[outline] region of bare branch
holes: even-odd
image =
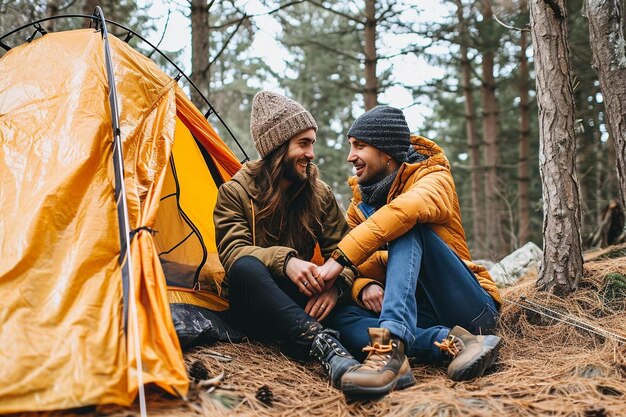
[[[307,0],[295,0],[288,3],[286,3],[278,7],[267,12],[263,13],[248,15],[246,16],[250,19],[257,17],[270,15],[274,14],[283,9],[299,4],[303,3]],[[239,25],[240,20],[238,17],[237,19],[233,19],[216,26],[209,26],[209,29],[214,30],[218,29],[222,29],[236,24]]]
[[[348,53],[335,49],[324,43],[308,39],[304,43],[300,44],[292,44],[287,46],[294,46],[313,45],[319,47],[324,50],[335,53],[339,56],[342,56],[351,60],[359,62],[364,62],[364,59],[356,57]]]
[[[393,11],[384,17],[384,18],[385,19],[377,21],[379,22],[378,24],[382,26],[390,26],[398,22],[397,20],[390,20],[393,18],[400,15],[404,12],[403,10],[399,10],[397,11]]]
[[[162,42],[167,31],[170,19],[171,13],[171,4],[168,4],[168,11],[166,20],[161,37],[156,45],[156,49],[155,47],[147,56],[149,59],[154,54]]]
[[[530,28],[519,28],[508,25],[503,22],[499,19],[495,13],[493,15],[494,20],[498,23],[505,28],[521,32],[530,32]]]
[[[228,38],[223,44],[221,49],[209,63],[207,67],[207,70],[215,63],[226,49],[228,45],[235,35],[244,21],[248,18],[248,16],[244,14],[242,18],[239,21],[239,22]]]
[[[378,57],[379,60],[385,60],[393,58],[399,56],[406,55],[412,53],[416,54],[424,52],[425,49],[433,45],[432,41],[429,45],[419,47],[415,46],[411,48],[404,49],[396,53],[388,55]]]
[[[364,22],[353,16],[334,9],[333,8],[324,6],[323,4],[314,0],[305,0],[309,3],[328,11],[343,17],[355,23],[364,25]]]
[[[474,65],[471,65],[469,66],[470,70],[476,79],[479,80],[479,81],[482,85],[484,81],[481,73],[480,75]],[[473,62],[475,58],[475,56],[471,58],[467,57],[470,62]]]
[[[376,21],[379,22],[384,21],[385,19],[385,15],[393,10],[393,6],[396,4],[392,2],[390,2],[385,10],[380,13],[378,17],[376,17]]]

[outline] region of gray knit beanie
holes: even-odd
[[[356,119],[346,135],[352,137],[368,144],[378,149],[401,163],[407,161],[407,155],[410,145],[410,131],[402,111],[396,108],[388,106],[376,106]]]
[[[255,95],[252,105],[250,126],[252,139],[259,154],[262,159],[274,150],[298,134],[311,128],[317,130],[317,125],[311,114],[300,104],[282,95],[268,91],[261,91]]]

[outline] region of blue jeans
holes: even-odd
[[[341,333],[342,343],[358,358],[360,349],[369,344],[368,327],[383,327],[405,342],[405,353],[423,363],[434,363],[444,360],[440,350],[433,343],[445,339],[453,326],[460,325],[475,334],[491,333],[497,325],[498,309],[493,299],[479,284],[476,277],[460,258],[454,253],[428,225],[418,224],[408,233],[389,243],[386,279],[382,310],[380,315],[355,305],[339,306],[328,325]]]

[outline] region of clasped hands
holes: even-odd
[[[298,287],[299,291],[310,298],[305,308],[305,312],[318,320],[323,320],[336,305],[338,296],[337,290],[333,285],[338,276],[342,272],[344,267],[331,258],[323,266],[318,266],[310,262],[299,259],[295,257],[290,257],[285,269],[288,278]]]

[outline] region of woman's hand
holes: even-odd
[[[310,297],[315,293],[318,294],[322,292],[325,284],[317,270],[317,265],[294,257],[290,257],[286,266],[285,271],[290,280],[296,285],[300,292]]]
[[[305,312],[320,322],[327,317],[336,304],[338,299],[338,293],[337,288],[333,286],[319,294],[316,294],[311,297],[305,307]]]

